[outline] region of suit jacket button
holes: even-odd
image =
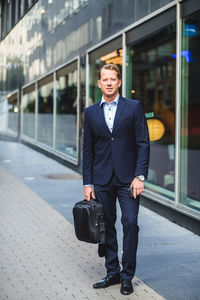
[[[111,137],[112,142],[114,139],[114,137]]]

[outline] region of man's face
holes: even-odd
[[[99,81],[98,79],[98,85],[101,90],[103,95],[106,101],[106,98],[113,100],[114,100],[118,93],[118,90],[121,85],[121,80],[117,78],[117,73],[115,70],[103,69],[101,72],[101,77]]]

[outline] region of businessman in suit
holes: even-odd
[[[102,93],[102,99],[94,105],[87,107],[85,111],[84,130],[83,161],[83,174],[84,198],[89,202],[92,196],[102,203],[105,214],[106,236],[105,265],[108,275],[93,285],[93,288],[104,288],[121,282],[121,287],[120,291],[124,296],[133,293],[132,279],[135,273],[136,263],[136,255],[138,240],[138,234],[139,228],[137,223],[139,207],[139,196],[144,190],[144,181],[147,176],[149,160],[149,139],[147,125],[142,108],[141,103],[136,100],[131,100],[120,96],[118,91],[121,85],[121,76],[118,66],[113,64],[103,65],[99,73],[98,85]],[[116,199],[118,199],[121,210],[122,216],[121,220],[123,228],[123,244],[122,269],[120,270],[118,255],[118,249],[115,225],[116,219]],[[131,197],[128,190],[132,186],[133,196]]]

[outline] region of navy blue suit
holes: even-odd
[[[119,100],[115,117],[112,134],[105,121],[103,106],[99,106],[101,101],[85,109],[84,134],[83,159],[83,184],[93,184],[96,197],[103,205],[105,213],[106,225],[106,266],[108,275],[114,275],[120,272],[120,270],[117,253],[118,252],[115,226],[116,216],[116,198],[118,198],[122,213],[122,222],[124,235],[123,242],[123,251],[122,262],[123,268],[120,276],[125,279],[132,279],[135,272],[137,243],[138,239],[138,229],[137,220],[139,205],[139,197],[136,199],[131,198],[128,193],[128,188],[135,176],[140,175],[147,177],[149,160],[149,139],[147,125],[140,101],[119,97]]]

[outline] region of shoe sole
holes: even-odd
[[[133,289],[132,291],[124,293],[122,293],[122,291],[119,292],[123,295],[128,295],[133,293],[134,291]]]
[[[110,286],[120,284],[120,282],[115,282],[117,283],[108,284],[110,285],[96,287],[93,285],[94,290],[95,289],[106,288]]]

